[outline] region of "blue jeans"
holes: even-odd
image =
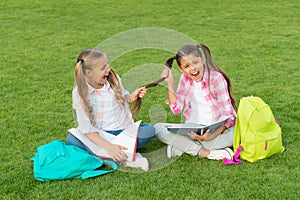
[[[138,136],[137,145],[137,149],[139,149],[149,142],[155,137],[156,133],[155,134],[155,129],[152,125],[148,124],[141,124],[138,130]],[[76,146],[93,154],[91,150],[78,139],[74,136],[71,134],[69,134],[66,139],[66,144]],[[105,131],[107,132],[114,135],[117,135],[122,132],[122,130],[118,130],[116,131]]]

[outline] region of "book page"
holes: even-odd
[[[136,122],[129,126],[125,129],[118,135],[116,136],[99,129],[99,136],[100,136],[111,143],[114,144],[120,145],[125,147],[129,149],[126,150],[122,150],[127,154],[128,158],[127,161],[134,161],[135,159],[136,151],[136,147],[139,125],[140,127],[141,120]],[[102,158],[111,158],[111,157],[105,149],[89,140],[86,136],[78,131],[74,128],[67,130],[71,133],[90,149],[94,154]]]
[[[135,160],[136,150],[137,141],[138,129],[141,122],[142,121],[138,121],[136,122],[130,126],[129,126],[118,135],[111,141],[111,143],[123,146],[127,148],[127,150],[122,150],[127,154],[128,158],[127,161],[133,161]]]

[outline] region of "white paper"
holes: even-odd
[[[127,148],[127,150],[122,150],[127,154],[128,158],[127,161],[134,161],[135,159],[136,149],[137,141],[138,129],[141,122],[142,121],[138,121],[133,124],[129,126],[118,135],[111,141],[111,143],[123,146]]]
[[[118,135],[117,136],[113,135],[101,130],[99,130],[99,135],[111,143],[114,144],[120,145],[125,147],[129,149],[125,150],[122,150],[127,154],[128,158],[127,161],[133,161],[135,160],[138,131],[139,125],[140,127],[141,120],[134,123],[126,128]],[[100,157],[108,158],[112,158],[111,157],[105,149],[89,140],[86,136],[78,131],[74,128],[68,130],[71,133],[82,142],[96,155]]]

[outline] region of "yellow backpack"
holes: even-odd
[[[284,148],[282,144],[282,136],[281,129],[279,125],[274,117],[272,112],[269,106],[259,97],[250,96],[241,98],[237,114],[236,124],[234,132],[234,143],[233,145],[235,153],[240,145],[243,149],[240,154],[241,158],[250,162],[254,162],[261,159],[269,157],[275,154],[283,152]]]

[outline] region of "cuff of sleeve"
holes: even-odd
[[[235,125],[236,117],[231,117],[231,118],[225,121],[224,124],[225,127],[230,128],[234,126]]]
[[[176,102],[174,103],[170,105],[169,105],[172,111],[175,115],[180,113],[182,111],[178,108],[178,104]]]

